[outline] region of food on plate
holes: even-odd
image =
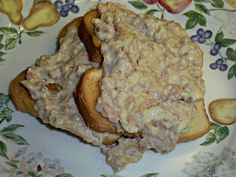
[[[168,12],[173,13],[175,14],[180,12],[184,10],[192,1],[193,0],[159,0],[160,5],[162,5]]]
[[[17,24],[21,24],[23,18],[22,14],[22,10],[23,6],[22,0],[0,0],[0,11],[7,15],[12,23]]]
[[[21,73],[11,82],[10,89],[11,98],[17,109],[35,116],[35,111],[38,118],[39,118],[44,122],[61,129],[66,130],[80,137],[85,141],[94,145],[109,144],[114,142],[119,136],[119,135],[107,133],[99,133],[87,128],[78,111],[76,104],[74,103],[73,92],[81,75],[84,71],[92,66],[97,65],[88,61],[87,53],[77,34],[77,25],[80,20],[78,18],[76,23],[71,23],[58,34],[63,34],[63,30],[68,32],[66,34],[60,41],[59,50],[52,56],[42,56],[37,60],[35,65],[31,66],[28,70]],[[25,107],[20,106],[22,102],[25,103]],[[30,98],[27,92],[32,96]]]
[[[45,123],[70,132],[80,137],[86,142],[101,148],[101,152],[106,155],[107,161],[112,167],[115,172],[119,171],[124,168],[127,164],[139,161],[145,151],[150,149],[163,154],[172,151],[178,142],[183,142],[195,139],[203,135],[209,131],[210,125],[204,106],[204,82],[202,78],[202,66],[203,54],[199,47],[189,37],[186,32],[179,24],[149,15],[137,14],[116,2],[98,3],[97,8],[85,14],[81,23],[75,19],[63,28],[59,35],[59,50],[52,56],[42,56],[30,67],[25,71],[23,76],[19,74],[10,86],[12,100],[19,110],[30,113],[28,106],[36,112],[37,117]],[[30,99],[32,104],[26,104],[27,108],[18,107],[19,99]],[[24,88],[21,96],[21,91],[17,92],[18,87]],[[98,53],[94,54],[94,48]]]
[[[236,122],[236,99],[234,98],[235,99],[231,98],[233,99],[219,99],[212,101],[209,105],[209,113],[212,119],[218,123],[226,125],[232,124]]]
[[[99,17],[98,11],[96,9],[88,12],[83,16],[83,18],[82,22],[80,26],[79,35],[86,48],[88,52],[89,58],[92,62],[93,61],[100,63],[102,62],[102,56],[100,52],[100,47],[101,43],[99,39],[96,36],[94,32],[94,27],[92,23],[92,20]]]
[[[35,3],[31,8],[28,16],[24,19],[22,24],[25,29],[29,30],[33,30],[39,27],[49,26],[56,23],[59,20],[60,16],[55,6],[51,3],[46,1],[41,1],[43,2]]]

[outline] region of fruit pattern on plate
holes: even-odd
[[[64,1],[60,0],[56,0],[54,3],[55,7],[57,8],[60,13],[60,16],[62,17],[66,17],[69,15],[69,11],[70,12],[75,14],[79,12],[79,7],[75,4],[75,0],[66,0]]]

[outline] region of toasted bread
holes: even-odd
[[[209,113],[211,117],[215,122],[226,125],[232,124],[236,122],[236,99],[219,99],[212,101],[209,105]]]
[[[91,10],[84,15],[80,26],[79,35],[81,39],[85,46],[88,53],[89,57],[90,60],[95,62],[100,63],[102,62],[102,56],[100,52],[100,48],[101,42],[96,36],[94,31],[94,27],[92,23],[92,19],[95,18],[99,17],[98,11],[96,10]]]
[[[101,69],[91,68],[86,71],[80,80],[77,91],[76,95],[76,99],[78,107],[87,125],[87,126],[96,131],[101,132],[116,132],[116,129],[114,128],[109,120],[101,115],[100,113],[95,110],[96,102],[96,101],[99,96],[99,82],[102,76],[102,71]]]
[[[21,82],[26,79],[27,69],[18,74],[12,81],[11,81],[9,89],[10,91],[10,96],[13,103],[18,111],[24,112],[29,114],[35,117],[38,117],[37,113],[34,108],[35,101],[32,99],[27,89],[28,88],[25,88]],[[79,26],[81,21],[81,18],[79,17],[77,18],[76,18],[70,22],[61,29],[58,36],[58,40],[65,36],[66,33],[70,27]],[[107,145],[108,144],[112,144],[121,136],[114,134],[107,134],[103,141],[103,144]],[[59,127],[59,128],[70,131],[71,133],[76,135],[77,134],[76,130],[70,130],[69,128],[67,129],[66,125],[63,127]],[[55,90],[55,87],[51,85],[48,88],[53,91]]]
[[[197,111],[197,112],[190,125],[190,127],[188,131],[184,133],[180,134],[178,141],[178,143],[180,143],[196,139],[202,136],[207,133],[210,129],[210,122],[208,117],[206,113],[204,102],[204,100],[202,99],[200,99],[196,101],[194,103],[195,107],[196,105]]]
[[[10,86],[10,95],[13,102],[17,110],[27,113],[35,117],[37,117],[37,113],[34,109],[34,106],[35,102],[30,96],[28,90],[21,84],[21,80],[22,81],[26,79],[27,68],[26,70],[22,71],[18,76],[11,81]]]
[[[108,119],[103,117],[100,113],[96,111],[95,107],[96,103],[96,101],[100,93],[99,83],[102,77],[102,70],[100,69],[93,68],[88,70],[84,73],[84,74],[83,78],[81,80],[76,92],[77,96],[77,104],[79,108],[80,109],[85,121],[90,128],[99,131],[103,132],[106,131],[110,132],[112,130],[113,132],[112,124]],[[206,113],[203,99],[202,99],[195,101],[195,105],[197,108],[197,113],[195,117],[191,123],[190,128],[187,132],[181,134],[178,141],[179,143],[188,141],[193,140],[202,136],[207,133],[210,129],[210,124],[209,119]]]

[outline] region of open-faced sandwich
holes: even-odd
[[[204,103],[204,82],[202,78],[203,53],[197,45],[191,41],[185,30],[175,22],[157,18],[150,15],[136,14],[120,4],[110,2],[98,4],[96,8],[90,11],[83,16],[75,19],[64,27],[59,34],[59,50],[52,56],[41,56],[36,63],[18,75],[10,84],[11,97],[17,109],[30,114],[53,126],[70,132],[78,136],[84,141],[101,148],[102,153],[106,155],[107,161],[116,173],[129,163],[139,161],[145,151],[150,149],[162,153],[166,153],[172,151],[178,143],[193,140],[202,136],[210,130],[209,120],[206,114]]]

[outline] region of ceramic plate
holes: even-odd
[[[54,54],[56,47],[57,35],[60,29],[67,23],[75,17],[81,16],[87,11],[96,5],[97,1],[81,0],[73,1],[61,0],[56,3],[52,0],[60,14],[60,19],[56,24],[47,27],[37,28],[31,31],[26,30],[20,25],[15,25],[9,21],[8,17],[0,12],[0,176],[21,177],[101,177],[109,177],[114,175],[110,166],[106,165],[105,158],[98,148],[82,143],[79,139],[64,132],[53,129],[41,123],[35,118],[23,113],[16,111],[8,96],[8,92],[9,82],[20,72],[35,62],[35,59],[44,54]],[[236,98],[236,18],[235,1],[209,0],[210,1],[198,0],[192,1],[188,6],[184,4],[184,9],[175,14],[173,13],[173,9],[165,8],[165,2],[174,0],[163,0],[158,3],[158,0],[135,0],[127,1],[123,0],[119,2],[124,4],[131,9],[140,13],[146,13],[150,14],[180,23],[187,31],[190,37],[195,40],[204,52],[204,65],[203,69],[206,88],[205,103],[207,107],[211,101],[220,98]],[[130,164],[116,175],[123,177],[174,177],[195,177],[199,176],[222,177],[231,177],[236,176],[236,139],[235,141],[236,128],[235,124],[227,126],[216,124],[212,122],[212,128],[208,134],[194,141],[177,145],[175,150],[170,153],[163,155],[158,154],[151,151],[146,151],[141,161],[134,164]],[[25,0],[23,3],[23,16],[26,17],[34,3],[38,3],[40,0]],[[182,2],[187,0],[178,0]]]

